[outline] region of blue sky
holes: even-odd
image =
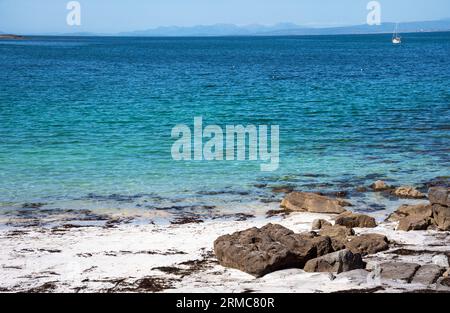
[[[366,6],[369,0],[79,0],[82,8],[82,26],[68,27],[66,23],[66,5],[69,0],[0,0],[0,31],[6,32],[27,34],[53,32],[82,32],[86,31],[111,33],[123,31],[142,30],[159,26],[176,25],[180,26],[205,25],[220,23],[228,23],[240,25],[257,23],[269,25],[282,22],[290,22],[307,26],[335,26],[361,24],[365,22],[367,13]],[[450,17],[450,0],[379,0],[382,6],[382,21],[389,22],[399,22],[441,19]]]

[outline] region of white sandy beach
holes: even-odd
[[[0,244],[2,248],[0,253],[1,273],[0,290],[8,292],[26,291],[37,292],[233,292],[331,292],[355,289],[371,289],[388,292],[403,292],[409,290],[422,290],[427,286],[382,281],[358,270],[337,275],[335,279],[327,273],[307,273],[299,269],[291,269],[274,272],[258,279],[241,271],[220,266],[214,258],[213,243],[218,236],[255,226],[259,227],[271,222],[280,224],[296,232],[310,231],[312,220],[319,218],[333,220],[331,215],[307,213],[294,213],[285,217],[251,218],[244,221],[224,220],[208,220],[202,223],[191,223],[178,225],[122,224],[114,228],[86,227],[62,229],[28,228],[23,231],[2,230],[0,234]],[[395,223],[382,223],[374,229],[354,229],[358,233],[374,233],[385,234],[391,242],[391,250],[364,258],[369,268],[375,267],[378,262],[394,259],[398,261],[432,263],[432,256],[446,251],[450,245],[450,236],[448,232],[425,231],[405,232],[394,231]],[[399,248],[428,251],[415,255],[399,255],[391,252]]]

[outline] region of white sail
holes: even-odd
[[[392,43],[395,44],[400,44],[401,42],[401,38],[398,33],[398,22],[396,25],[392,39]]]

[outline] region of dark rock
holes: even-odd
[[[424,189],[428,191],[429,188],[434,187],[450,187],[450,176],[440,176],[422,184]]]
[[[262,189],[267,187],[267,184],[266,183],[263,183],[259,184],[254,184],[254,187],[257,188]]]
[[[35,293],[39,294],[46,293],[52,293],[57,287],[56,282],[47,282],[37,287],[32,288],[27,291],[27,293]]]
[[[333,225],[329,222],[323,219],[317,219],[313,221],[312,226],[312,230],[319,230],[327,226],[331,226]]]
[[[356,191],[361,193],[369,191],[368,190],[368,188],[364,186],[359,186],[361,187],[357,187],[356,190]]]
[[[272,192],[277,193],[289,193],[293,191],[294,189],[294,187],[292,186],[276,186],[271,188]]]
[[[266,212],[266,217],[269,218],[274,216],[278,216],[280,215],[284,217],[291,214],[293,211],[285,209],[280,209],[282,210],[270,210]]]
[[[449,207],[450,205],[450,188],[440,187],[433,187],[429,189],[428,194],[429,201],[433,204],[438,204],[440,205]]]
[[[119,217],[115,217],[110,219],[105,223],[104,228],[114,228],[121,224],[126,224],[130,223],[133,219],[132,217],[123,217],[125,218]]]
[[[213,220],[218,219],[232,219],[236,221],[245,221],[252,218],[255,218],[255,215],[244,213],[234,213],[230,214],[220,214],[212,217]]]
[[[425,285],[430,285],[435,283],[445,270],[445,269],[440,267],[440,266],[432,264],[427,264],[429,265],[424,265],[419,268],[415,274],[411,282],[414,283],[419,283]]]
[[[348,250],[343,250],[336,252],[325,255],[308,261],[303,269],[307,272],[333,272],[340,273],[349,271],[357,269],[361,269],[365,268],[365,263],[363,262],[360,254],[354,254]]]
[[[348,196],[348,191],[342,190],[344,191],[340,191],[322,192],[318,192],[317,194],[324,196],[338,198],[344,198]]]
[[[198,217],[194,216],[181,216],[171,221],[171,224],[176,225],[180,225],[194,223],[201,223],[205,222]]]
[[[24,203],[22,206],[22,208],[27,209],[38,209],[46,205],[46,203]]]
[[[420,268],[419,264],[412,263],[396,262],[388,262],[380,264],[381,274],[381,279],[404,281],[402,282],[410,283],[416,272]]]
[[[345,191],[345,190],[343,191],[337,191],[332,193],[332,195],[339,198],[343,198],[347,197],[349,193],[347,192],[349,191]]]
[[[290,230],[280,225],[274,224],[269,224],[259,229],[253,228],[220,237],[214,242],[214,249],[216,257],[222,266],[230,267],[238,269],[258,277],[277,270],[289,268],[303,268],[306,262],[311,259],[324,255],[333,251],[330,238],[321,236],[317,237],[310,233],[302,234],[296,234]]]
[[[331,293],[342,294],[368,294],[375,293],[379,291],[384,291],[385,289],[385,288],[381,286],[376,286],[378,287],[368,288],[356,289],[342,290],[334,292]]]
[[[350,204],[340,199],[334,199],[316,194],[312,193],[298,192],[292,192],[285,197],[282,202],[281,205],[283,208],[294,211],[318,213],[322,213],[339,214],[345,211],[344,206],[348,206]]]
[[[389,249],[388,240],[384,235],[376,234],[365,234],[352,238],[345,246],[354,253],[359,253],[363,255],[371,254],[375,254],[381,251],[385,251],[385,250]]]
[[[374,218],[367,215],[353,213],[351,212],[344,212],[337,217],[335,221],[337,225],[340,225],[345,226],[349,228],[359,227],[364,228],[373,228],[377,226],[376,222]]]

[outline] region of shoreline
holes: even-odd
[[[36,223],[18,224],[0,231],[0,260],[3,279],[0,285],[1,292],[213,292],[371,292],[450,292],[437,287],[369,279],[368,275],[379,263],[388,261],[433,264],[433,257],[440,255],[450,257],[450,232],[431,229],[406,232],[395,230],[398,223],[379,218],[376,228],[354,228],[356,235],[379,234],[386,236],[390,243],[388,250],[364,256],[368,270],[355,270],[338,274],[322,273],[308,273],[301,269],[286,269],[273,272],[258,278],[236,269],[221,266],[215,256],[213,243],[220,236],[255,227],[261,227],[269,223],[281,225],[297,233],[310,232],[314,221],[320,218],[334,224],[335,214],[278,211],[273,215],[267,213],[273,209],[273,205],[262,204],[266,209],[266,215],[255,215],[250,212],[238,212],[203,218],[190,214],[171,216],[164,212],[158,212],[158,218],[149,219],[120,215],[114,216],[87,211],[71,216],[74,212],[64,211],[47,224]],[[425,199],[411,201],[411,203],[424,203]],[[348,208],[353,212],[355,204]]]

